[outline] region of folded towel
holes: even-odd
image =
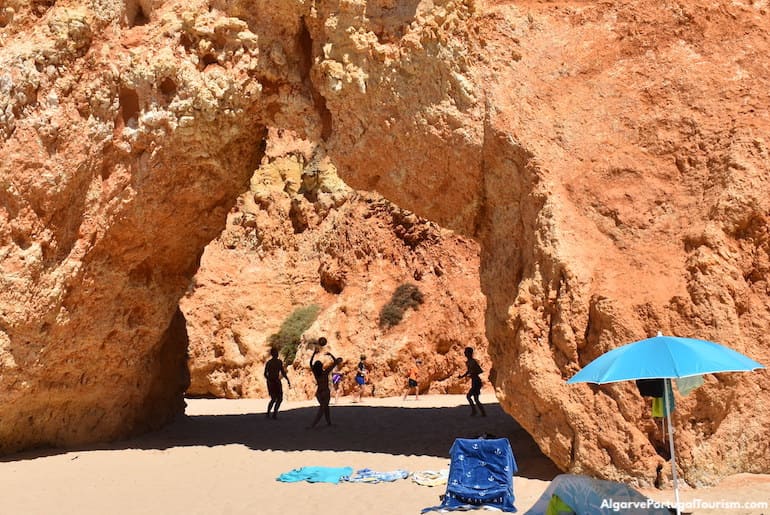
[[[390,482],[400,479],[404,479],[408,477],[409,473],[405,470],[400,469],[386,472],[379,472],[366,468],[354,472],[355,473],[346,480],[350,482],[369,483]]]
[[[423,486],[431,486],[429,487],[444,485],[446,485],[449,474],[449,469],[442,469],[437,471],[429,470],[414,472],[412,475],[412,481]]]
[[[293,470],[280,475],[277,480],[283,482],[293,482],[306,481],[312,483],[323,482],[336,484],[343,480],[347,479],[353,471],[352,467],[341,467],[337,468],[331,467],[308,466]]]

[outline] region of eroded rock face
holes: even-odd
[[[395,396],[403,394],[406,374],[417,358],[422,360],[419,377],[421,393],[458,393],[468,391],[468,380],[456,378],[465,371],[464,347],[473,346],[484,370],[490,372],[484,328],[485,301],[478,282],[479,254],[477,243],[456,235],[391,204],[378,195],[353,191],[338,178],[334,166],[320,153],[319,147],[273,131],[262,164],[251,179],[249,191],[240,196],[222,235],[207,246],[191,288],[180,303],[188,325],[191,383],[187,393],[231,398],[268,396],[263,375],[265,361],[269,358],[270,339],[295,310],[317,306],[317,317],[305,331],[304,340],[310,344],[323,335],[330,341],[325,350],[345,359],[342,395],[356,392],[355,367],[361,354],[367,356],[368,376],[377,396]],[[286,399],[313,399],[316,385],[308,364],[313,348],[302,345],[287,368],[292,387],[283,391]],[[417,309],[407,308],[401,321],[393,326],[381,325],[381,311],[401,285],[414,285],[423,299]]]
[[[503,405],[534,437],[560,468],[607,477],[652,480],[662,444],[647,407],[629,383],[603,387],[567,386],[564,381],[596,356],[618,345],[661,332],[714,339],[767,363],[770,314],[768,299],[768,120],[765,9],[747,3],[716,7],[700,1],[665,5],[639,1],[620,5],[492,2],[478,6],[475,16],[452,29],[442,24],[443,51],[461,39],[467,42],[444,81],[444,105],[454,107],[435,119],[429,100],[419,108],[397,101],[409,95],[384,88],[342,97],[322,89],[331,110],[355,115],[337,119],[331,141],[344,177],[355,187],[375,186],[403,206],[449,226],[474,234],[482,244],[482,288],[487,297],[487,335],[498,376],[497,391]],[[764,413],[770,385],[767,372],[713,376],[692,397],[681,400],[675,419],[681,468],[687,481],[701,485],[733,470],[766,471],[770,466],[765,438],[770,422]],[[401,136],[380,144],[389,150],[375,156],[359,141],[378,138],[371,128],[382,127],[391,138],[392,118]],[[399,78],[431,99],[430,74]],[[388,109],[367,109],[368,132],[359,129],[360,107],[373,99]],[[469,84],[470,105],[459,103],[457,84]],[[379,77],[379,62],[372,60],[365,73]],[[427,152],[439,126],[446,136]],[[402,185],[420,185],[425,201]],[[444,18],[437,9],[431,22]],[[470,81],[451,82],[458,74]],[[447,213],[446,205],[464,206]],[[402,154],[410,165],[400,169]]]
[[[0,153],[0,252],[1,260],[0,335],[1,376],[0,449],[4,452],[36,445],[67,445],[116,437],[161,424],[183,407],[185,353],[177,352],[180,333],[173,323],[176,306],[196,269],[203,246],[221,232],[225,217],[260,160],[266,124],[275,124],[269,106],[286,89],[281,105],[301,128],[307,111],[315,113],[298,61],[270,62],[259,44],[277,48],[283,43],[298,48],[299,17],[293,12],[289,28],[274,22],[258,41],[248,22],[200,3],[142,5],[143,17],[153,21],[140,25],[129,4],[49,3],[4,4],[5,17],[13,7],[13,18],[4,25],[0,53]],[[273,30],[283,35],[279,40],[270,37]],[[267,82],[275,91],[265,92]]]
[[[0,450],[111,438],[162,420],[177,409],[176,401],[156,400],[161,341],[205,243],[221,232],[227,212],[260,159],[265,127],[292,128],[322,142],[347,183],[361,190],[375,189],[404,208],[473,237],[481,243],[481,284],[487,299],[486,326],[501,402],[561,468],[605,477],[651,479],[657,461],[657,432],[633,386],[566,386],[565,380],[596,356],[627,341],[662,332],[713,339],[770,364],[769,203],[767,9],[756,2],[599,3],[322,1],[316,2],[142,2],[131,5],[69,1],[49,8],[40,3],[3,8],[0,89],[2,260]],[[690,483],[708,482],[729,472],[770,470],[767,372],[710,376],[706,385],[680,402],[675,417],[680,468]],[[309,223],[298,205],[296,224]],[[329,268],[331,284],[340,278]]]
[[[521,57],[520,65],[502,74],[491,92],[501,114],[491,117],[489,135],[516,135],[531,158],[518,161],[525,178],[532,172],[538,179],[518,218],[523,226],[535,228],[533,246],[523,242],[517,293],[501,305],[516,308],[498,335],[489,334],[495,366],[508,373],[500,392],[520,392],[527,384],[539,392],[533,402],[524,404],[504,393],[502,400],[531,433],[541,435],[539,443],[560,467],[607,477],[652,478],[660,435],[631,383],[598,388],[565,386],[563,380],[606,350],[626,342],[662,332],[717,340],[766,364],[770,362],[768,279],[770,192],[767,103],[748,91],[769,91],[763,52],[768,40],[757,30],[766,15],[748,4],[732,6],[727,13],[701,2],[670,6],[641,2],[619,7],[549,8],[532,14],[533,23],[498,10],[503,26],[518,26],[521,56],[538,56],[536,70],[534,58]],[[675,416],[679,462],[687,481],[699,485],[731,471],[767,471],[770,465],[767,443],[754,443],[749,435],[768,432],[770,421],[764,410],[770,396],[768,372],[709,376],[706,386],[682,400]],[[482,286],[489,299],[505,300],[493,265],[482,262]],[[491,168],[509,168],[509,164],[490,157]],[[562,416],[544,418],[558,406]],[[556,48],[555,33],[568,43]],[[543,199],[542,207],[532,216],[537,203],[532,197]],[[499,224],[488,224],[493,235]],[[521,155],[510,150],[497,155]]]

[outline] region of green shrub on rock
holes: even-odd
[[[416,310],[423,301],[423,296],[418,287],[414,284],[406,283],[401,285],[396,289],[388,303],[381,309],[379,317],[379,327],[386,329],[398,325],[401,321],[407,309],[411,308]]]
[[[286,363],[292,363],[295,358],[302,334],[309,328],[316,319],[320,311],[320,306],[313,304],[295,309],[286,319],[281,326],[278,332],[271,335],[268,340],[271,347],[279,349]]]

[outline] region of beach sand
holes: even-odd
[[[448,451],[456,437],[476,437],[485,433],[509,438],[520,470],[514,482],[517,509],[525,513],[559,472],[540,451],[530,436],[499,408],[492,395],[484,395],[488,417],[471,417],[463,395],[434,395],[403,401],[399,398],[366,399],[359,405],[346,398],[332,406],[332,426],[306,430],[317,410],[315,401],[285,402],[277,420],[265,419],[266,400],[189,399],[186,415],[160,431],[125,441],[66,451],[40,451],[7,457],[0,464],[0,482],[3,494],[0,500],[0,514],[57,514],[309,514],[313,513],[416,514],[424,507],[437,505],[445,487],[424,487],[407,480],[377,484],[337,484],[282,483],[275,480],[282,473],[303,466],[346,466],[384,471],[403,469],[410,471],[448,469]],[[685,490],[682,499],[770,501],[770,476],[740,474],[711,489]],[[659,500],[673,499],[671,490],[644,492]],[[770,513],[766,510],[727,510],[736,514]],[[698,510],[694,513],[727,513],[723,510]]]

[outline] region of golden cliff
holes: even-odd
[[[770,364],[770,235],[768,10],[762,1],[513,2],[353,0],[303,1],[189,0],[9,2],[0,7],[0,291],[0,451],[110,439],[160,424],[182,409],[186,336],[178,307],[206,244],[221,233],[228,213],[263,157],[268,128],[290,129],[322,146],[346,182],[358,190],[375,190],[402,207],[480,242],[480,286],[486,298],[486,332],[500,401],[560,468],[611,478],[650,478],[658,461],[656,429],[632,385],[567,386],[564,380],[607,349],[657,332],[709,338]],[[768,445],[770,376],[764,372],[710,376],[705,386],[681,401],[675,415],[680,469],[696,485],[737,471],[770,472]]]

